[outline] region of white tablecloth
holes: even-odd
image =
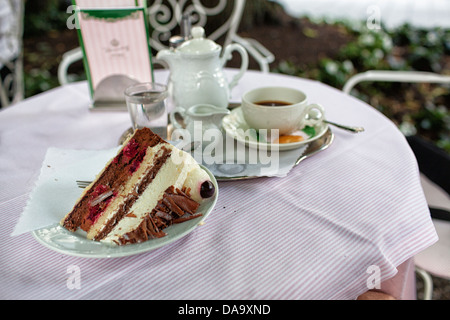
[[[140,255],[114,259],[91,259],[66,256],[42,246],[29,234],[11,236],[37,178],[47,149],[53,147],[68,149],[105,149],[115,147],[121,134],[131,126],[127,112],[93,112],[88,110],[89,98],[87,83],[83,82],[60,87],[24,101],[0,113],[0,298],[13,299],[295,299],[354,299],[370,287],[371,276],[378,275],[383,282],[395,276],[400,265],[436,241],[436,235],[421,187],[416,160],[404,137],[390,121],[370,106],[318,82],[293,77],[249,71],[233,91],[233,101],[238,101],[244,92],[254,87],[279,85],[298,88],[307,93],[311,101],[324,104],[329,119],[337,122],[365,126],[366,133],[355,135],[333,128],[336,140],[329,149],[303,162],[284,178],[266,178],[235,182],[221,182],[218,203],[204,224],[180,240],[156,250]],[[71,290],[67,283],[74,266],[79,270],[80,287]],[[157,80],[164,83],[167,78],[167,72],[157,72]]]

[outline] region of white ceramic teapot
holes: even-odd
[[[158,53],[156,58],[167,63],[170,69],[170,79],[172,90],[172,95],[176,107],[187,109],[192,106],[200,104],[209,104],[217,106],[221,108],[227,108],[231,90],[235,87],[248,68],[248,55],[246,50],[239,44],[231,44],[226,46],[221,57],[222,47],[213,41],[205,38],[205,30],[201,27],[194,27],[192,30],[192,39],[185,42],[175,49],[166,50],[162,50]],[[242,62],[240,70],[229,83],[223,71],[223,67],[230,58],[233,51],[239,52],[241,56]]]

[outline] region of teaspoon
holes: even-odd
[[[324,119],[323,122],[337,127],[341,129],[349,131],[355,133],[360,133],[365,131],[366,130],[362,127],[348,126],[340,124],[335,123]],[[322,115],[322,114],[319,110],[315,109],[314,112],[310,112],[307,116],[306,118],[309,120],[315,120],[319,121],[321,119]]]
[[[325,123],[329,124],[342,129],[355,133],[360,133],[365,131],[366,130],[362,127],[347,126],[343,125],[328,121],[329,120],[324,120]]]

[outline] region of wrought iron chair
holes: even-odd
[[[248,52],[258,63],[262,72],[268,72],[270,63],[274,61],[275,57],[272,53],[257,41],[253,39],[240,37],[237,33],[245,6],[246,0],[234,0],[230,9],[227,0],[219,0],[217,4],[213,7],[208,7],[203,4],[201,0],[191,0],[193,1],[182,0],[172,1],[156,0],[148,9],[148,13],[150,28],[150,44],[153,49],[159,51],[169,47],[169,40],[179,28],[182,21],[182,17],[186,14],[192,16],[192,26],[200,26],[205,27],[208,21],[225,11],[230,13],[228,19],[214,31],[207,36],[212,40],[216,41],[224,37],[224,46],[234,42],[239,43],[245,47]],[[76,61],[81,60],[83,56],[80,48],[76,48],[64,54],[62,61],[59,66],[58,73],[59,83],[64,84],[69,82],[68,75],[68,69],[70,65]]]
[[[1,77],[0,78],[0,105],[4,108],[9,106],[23,99],[24,95],[23,74],[23,58],[22,45],[23,25],[24,5],[23,1],[6,0],[7,10],[11,15],[9,16],[8,23],[5,28],[1,28],[2,32],[0,30],[0,39],[8,52],[16,52],[17,56],[7,59],[2,55],[0,55],[0,69],[4,68],[10,71]]]
[[[450,279],[450,253],[450,249],[449,245],[450,241],[450,222],[444,220],[450,220],[450,198],[449,194],[450,168],[450,158],[447,154],[439,153],[435,150],[431,150],[433,153],[431,157],[423,154],[430,151],[431,146],[427,145],[420,141],[413,139],[408,139],[418,161],[421,172],[421,180],[431,213],[439,238],[439,242],[415,256],[416,270],[416,274],[422,278],[424,283],[424,300],[431,300],[433,296],[433,283],[431,275],[440,277]],[[426,72],[406,71],[368,71],[354,76],[347,81],[343,89],[344,93],[351,94],[353,88],[358,84],[362,82],[388,82],[421,83],[450,84],[450,76]],[[439,170],[435,167],[438,166]]]

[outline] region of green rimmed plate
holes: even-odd
[[[217,181],[213,174],[206,168],[201,166],[208,174],[216,189],[216,193],[214,198],[209,199],[200,205],[197,213],[202,213],[201,217],[171,226],[163,231],[168,235],[158,239],[154,239],[141,243],[122,246],[113,246],[87,239],[85,231],[70,232],[57,223],[54,225],[41,229],[33,231],[32,234],[37,240],[41,244],[50,249],[63,254],[87,258],[115,258],[135,255],[151,251],[174,242],[194,231],[199,225],[204,222],[214,208],[218,199],[219,191]]]

